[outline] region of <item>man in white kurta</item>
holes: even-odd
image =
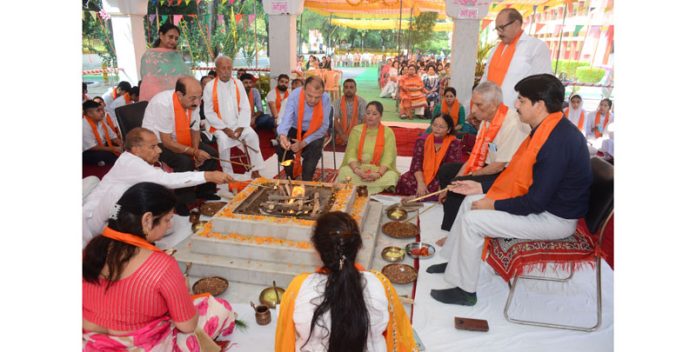
[[[198,185],[208,182],[225,183],[234,181],[231,176],[219,171],[199,171],[167,173],[153,164],[158,162],[161,151],[159,147],[156,135],[151,131],[144,128],[136,128],[128,132],[126,137],[125,152],[119,157],[114,165],[97,186],[88,196],[83,207],[83,247],[95,236],[100,234],[108,219],[114,206],[126,190],[137,183],[144,182],[153,182],[173,189]]]
[[[106,91],[102,96],[107,108],[119,97],[123,95],[131,89],[131,84],[126,81],[120,81],[118,85]]]
[[[522,29],[523,19],[520,13],[514,8],[508,8],[501,11],[497,16],[495,22],[495,28],[501,40],[499,44],[491,50],[487,62],[481,81],[491,80],[488,78],[491,62],[495,53],[499,46],[503,45],[508,47],[519,34],[520,38],[516,44],[514,54],[506,72],[504,79],[501,84],[497,82],[501,87],[503,92],[503,103],[510,107],[514,106],[517,95],[514,89],[515,84],[522,79],[531,75],[545,73],[552,74],[550,52],[546,44],[542,41],[536,38],[531,37],[524,33]]]
[[[232,59],[226,56],[220,56],[215,60],[217,78],[207,84],[203,92],[204,112],[209,125],[215,129],[213,133],[217,139],[218,151],[222,160],[221,165],[225,173],[233,173],[232,164],[224,161],[230,160],[231,148],[238,146],[244,150],[243,143],[247,145],[246,151],[251,162],[251,178],[260,177],[259,170],[263,168],[264,161],[260,151],[259,138],[255,131],[250,127],[250,109],[249,100],[241,81],[232,77]],[[213,91],[217,90],[218,113],[215,111]]]

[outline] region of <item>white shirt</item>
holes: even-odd
[[[235,129],[240,127],[245,128],[250,128],[250,118],[251,114],[250,109],[249,100],[242,82],[236,78],[232,78],[226,82],[218,80],[217,92],[219,109],[222,116],[218,116],[213,107],[213,88],[215,81],[211,81],[206,86],[203,93],[204,109],[205,116],[209,124],[216,129],[221,130],[225,128]],[[235,84],[232,79],[236,82],[239,91],[241,111],[237,103]]]
[[[277,111],[276,122],[278,126],[282,120],[282,116],[283,116],[285,110],[285,106],[287,102],[287,98],[288,98],[291,91],[290,87],[287,88],[288,96],[282,99],[280,109]],[[270,90],[266,97],[267,106],[269,107],[269,116],[270,114],[270,108],[271,104],[274,104],[277,97],[276,95],[275,88]]]
[[[523,32],[516,45],[516,49],[508,69],[501,88],[503,93],[503,103],[512,108],[517,97],[517,93],[513,87],[522,79],[535,74],[547,73],[552,74],[550,51],[544,42],[536,38],[531,37]],[[483,76],[481,81],[486,81],[492,57],[499,45],[505,45],[501,42],[492,49],[489,55]]]
[[[94,147],[98,145],[97,140],[87,119],[89,119],[85,117],[82,122],[83,126],[83,130],[82,133],[83,137],[82,150],[85,151]],[[104,128],[106,128],[108,135],[108,139],[111,140],[117,138],[116,134],[106,124],[104,119],[96,123],[97,131],[101,139],[104,146],[107,146],[107,138],[104,132]]]
[[[112,119],[116,119],[116,115],[115,112],[116,108],[126,105],[125,96],[126,95],[122,95],[115,99],[111,104],[107,105],[106,110],[106,111],[112,118]],[[116,122],[115,120],[113,121]]]
[[[495,145],[494,149],[489,147],[489,152],[486,159],[486,164],[490,164],[494,162],[500,162],[509,163],[519,146],[529,134],[532,128],[527,124],[521,122],[517,113],[514,108],[509,108],[502,125],[496,136],[491,143]],[[491,124],[487,121],[482,121],[482,124]],[[479,134],[484,129],[479,128]]]
[[[309,275],[302,285],[296,297],[293,317],[296,333],[296,351],[324,351],[328,349],[329,332],[323,330],[318,322],[308,343],[307,341],[314,311],[323,298],[327,275],[315,273]],[[389,320],[388,307],[388,302],[383,285],[375,275],[369,272],[361,272],[366,284],[363,290],[363,294],[368,311],[370,324],[366,346],[366,351],[370,352],[377,351],[384,352],[387,348],[385,339],[382,334],[386,329]],[[330,310],[320,318],[327,329],[331,328]],[[308,344],[301,348],[306,342]]]
[[[606,115],[600,115],[599,123],[595,126],[595,118],[598,111],[597,110],[592,112],[588,115],[586,115],[586,120],[589,116],[589,123],[588,121],[589,128],[588,135],[587,133],[588,138],[595,138],[594,133],[590,131],[595,127],[598,127],[600,132],[602,133],[603,137],[607,135],[607,131],[603,129],[604,127],[604,122]],[[609,120],[607,124],[607,127],[614,122],[614,114],[609,111]]]
[[[161,142],[160,133],[164,133],[171,134],[172,139],[176,141],[175,124],[175,118],[173,104],[173,96],[174,90],[166,90],[157,94],[151,98],[145,110],[142,127],[146,128],[155,133],[159,142]],[[200,130],[200,119],[199,106],[191,112],[191,124],[190,129],[195,130]],[[212,118],[206,112],[206,119],[211,120]]]
[[[106,106],[108,107],[114,100],[113,93],[116,88],[113,87],[108,90],[102,95],[102,99],[103,99]]]
[[[127,189],[139,182],[153,182],[173,189],[194,186],[205,183],[204,172],[184,172],[168,173],[159,168],[149,164],[139,157],[126,151],[122,153],[108,173],[103,178],[99,184],[88,196],[83,207],[83,217],[87,226],[83,230],[83,248],[92,237],[100,234],[111,214],[112,208]]]

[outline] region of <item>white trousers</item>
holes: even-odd
[[[445,281],[469,292],[476,292],[481,262],[482,249],[485,237],[516,238],[520,239],[551,240],[564,238],[573,234],[577,224],[577,219],[565,219],[554,215],[548,212],[523,216],[495,210],[471,210],[471,204],[475,201],[484,197],[484,195],[466,196],[440,255],[449,261],[444,275]]]
[[[264,160],[260,152],[260,147],[259,138],[255,131],[251,128],[244,128],[238,140],[233,139],[229,137],[221,130],[217,130],[213,133],[217,139],[218,150],[221,160],[230,160],[231,152],[231,148],[238,146],[243,149],[241,141],[244,141],[249,148],[248,152],[251,164],[251,171],[258,171],[262,169],[264,164]],[[232,164],[225,162],[220,162],[222,168],[225,173],[233,174]],[[256,151],[250,149],[252,148],[256,150]]]

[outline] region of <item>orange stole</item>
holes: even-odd
[[[104,146],[104,142],[102,141],[101,137],[98,132],[97,123],[96,123],[89,118],[85,116],[82,117],[86,119],[90,126],[99,146]],[[102,121],[102,125],[106,140],[106,144],[110,147],[112,146],[112,143],[109,137],[108,131],[106,125]]]
[[[487,80],[495,83],[499,86],[502,87],[503,82],[516,49],[516,45],[523,32],[520,32],[509,45],[505,45],[501,42],[498,46],[491,59],[487,76]]]
[[[601,119],[601,115],[599,110],[598,110],[595,115],[594,125],[595,127],[599,125]],[[602,131],[605,131],[608,123],[609,121],[609,113],[610,115],[609,111],[605,116],[605,118],[603,124]],[[603,135],[598,130],[597,128],[594,132],[595,138],[599,138]]]
[[[578,129],[583,132],[584,132],[584,125],[585,115],[583,110],[581,110],[581,113],[580,118],[577,124]],[[570,119],[569,112],[570,112],[569,108],[566,108],[564,112],[565,116]]]
[[[434,135],[432,133],[427,136],[424,146],[423,167],[423,175],[426,186],[434,179],[439,167],[447,154],[449,146],[452,141],[456,139],[453,135],[448,135],[444,137],[439,151],[435,151]]]
[[[371,163],[376,166],[380,166],[385,142],[385,132],[384,125],[380,123],[378,129],[376,140],[375,147],[373,151],[373,157]],[[360,140],[358,148],[358,161],[362,164],[362,153],[366,135],[367,129],[367,125],[363,124]]]
[[[107,226],[103,228],[102,236],[121,242],[132,245],[137,247],[151,250],[157,252],[162,252],[162,250],[158,248],[143,238],[135,235],[121,232],[114,230]]]
[[[387,347],[387,351],[391,351],[408,352],[417,350],[412,328],[407,314],[399,300],[397,292],[389,281],[384,275],[377,271],[370,270],[380,281],[384,287],[385,292],[388,302],[388,308],[389,320],[386,329],[383,333]],[[275,337],[275,352],[294,352],[296,343],[295,325],[293,320],[295,304],[300,288],[309,275],[309,273],[302,273],[294,278],[283,295],[283,300],[278,318]],[[366,271],[357,263],[356,268],[360,271]]]
[[[507,199],[521,196],[527,194],[533,182],[533,167],[536,162],[536,158],[539,151],[543,146],[553,130],[563,117],[562,112],[556,112],[551,114],[544,119],[538,127],[532,137],[528,136],[519,147],[508,166],[497,178],[487,193],[486,197],[493,200]]]
[[[278,115],[282,104],[282,101],[288,97],[290,93],[286,90],[282,96],[282,98],[280,90],[279,90],[276,85],[275,89],[276,97],[274,104],[276,109],[276,112]]]
[[[178,143],[191,147],[192,143],[190,128],[191,114],[191,110],[184,108],[181,103],[175,90],[173,94],[173,104],[175,121],[175,125],[176,139]]]
[[[127,105],[132,103],[132,100],[129,93],[125,93],[124,96],[124,100],[126,104]]]
[[[119,138],[121,138],[120,132],[118,128],[113,121],[113,120],[109,114],[107,113],[105,117],[105,119],[106,123],[117,136]]]
[[[358,117],[359,109],[358,96],[354,94],[353,99],[353,109],[350,124],[348,124],[347,107],[345,96],[341,97],[340,105],[341,113],[342,121],[341,119],[342,130],[345,135],[348,135],[351,129],[358,124]],[[338,143],[342,144],[348,141],[345,141],[342,140]]]
[[[491,122],[487,124],[482,122],[481,126],[476,138],[476,141],[465,167],[464,174],[479,170],[485,165],[485,161],[488,155],[489,149],[489,144],[494,140],[503,124],[509,108],[505,105],[501,103],[498,107],[496,114]]]
[[[444,99],[441,108],[441,114],[444,115],[448,115],[452,118],[454,122],[454,126],[457,126],[459,122],[459,115],[460,105],[459,101],[455,97],[455,100],[451,107],[444,102]]]
[[[301,141],[307,136],[313,133],[319,129],[323,122],[323,94],[319,101],[313,108],[312,116],[308,130],[302,135],[302,129],[304,116],[305,100],[304,88],[303,87],[299,93],[299,105],[297,121],[296,136],[297,143]],[[299,177],[302,173],[301,152],[295,154],[293,169],[293,177]]]
[[[215,78],[213,85],[212,97],[213,109],[217,115],[222,122],[222,120],[219,107],[218,90],[217,91],[218,78]],[[237,84],[233,77],[231,79],[233,83],[234,83],[238,110],[238,114],[241,110],[240,101],[239,89]],[[210,133],[214,133],[216,130],[214,127],[210,126]]]

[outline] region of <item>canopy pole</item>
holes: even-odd
[[[254,0],[254,19],[253,23],[254,29],[254,36],[255,62],[255,68],[258,69],[258,46],[256,22],[257,18],[257,8],[258,2]]]
[[[563,34],[565,23],[567,11],[567,1],[564,6],[564,10],[563,14],[562,25],[560,36],[559,38],[558,49],[556,57],[556,64],[554,70],[554,75],[557,75],[557,72],[558,68],[561,49],[562,40],[563,38]]]
[[[397,38],[397,55],[400,55],[401,53],[400,49],[401,41],[401,32],[402,16],[403,4],[403,0],[400,0],[400,9],[399,20]]]

